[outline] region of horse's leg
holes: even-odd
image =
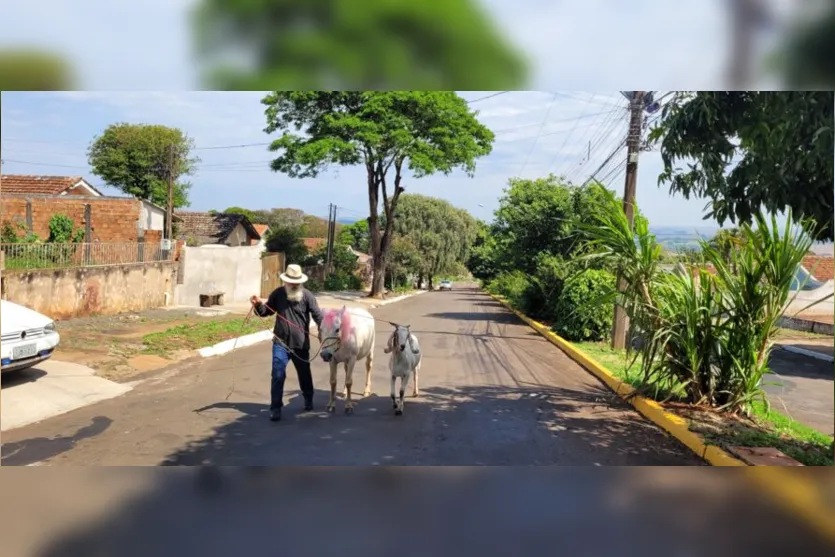
[[[414,378],[413,397],[419,397],[419,389],[418,382],[419,372],[421,365],[420,360],[414,370]]]
[[[365,388],[363,394],[364,397],[368,397],[371,393],[371,373],[373,362],[373,351],[371,351],[366,359],[366,377]]]
[[[395,392],[396,377],[393,373],[391,376],[391,385],[390,394],[392,401],[394,410],[395,409],[397,409],[397,402]]]
[[[335,409],[335,399],[337,379],[337,363],[332,360],[329,362],[330,376],[330,397],[329,402],[327,406],[327,411],[332,413]]]
[[[352,380],[353,369],[356,362],[356,358],[350,358],[345,364],[345,370],[346,376],[345,381],[345,385],[347,392],[347,396],[345,404],[345,413],[349,414],[353,412],[354,408],[351,396]]]

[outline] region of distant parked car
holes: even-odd
[[[442,280],[439,284],[439,290],[451,290],[452,288],[452,282],[448,280]]]
[[[2,363],[0,371],[4,372],[25,369],[33,366],[50,358],[60,341],[60,336],[52,319],[28,308],[5,300],[0,300],[0,359]]]

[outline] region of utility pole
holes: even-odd
[[[642,127],[642,121],[644,106],[644,91],[632,91],[630,99],[630,121],[627,139],[627,159],[623,203],[624,211],[631,229],[633,228],[637,173]],[[614,310],[614,320],[611,335],[613,349],[622,349],[626,347],[626,337],[629,326],[628,319],[624,308],[616,304]],[[626,288],[626,282],[622,277],[618,277],[618,290],[622,293]]]
[[[325,275],[326,277],[330,274],[333,252],[333,237],[336,208],[334,204],[329,204],[329,214],[327,234],[326,249]]]
[[[174,181],[174,145],[170,144],[168,151],[167,178],[168,178],[168,197],[166,215],[167,220],[166,225],[166,239],[173,241],[173,197],[174,189],[173,185]]]

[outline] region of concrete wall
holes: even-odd
[[[158,307],[173,302],[173,289],[176,284],[176,262],[160,262],[134,265],[122,265],[106,267],[23,271],[3,271],[4,298],[39,312],[54,319],[64,319],[93,315],[109,315]]]
[[[165,211],[161,208],[153,205],[143,200],[141,204],[139,226],[141,229],[146,230],[162,231],[164,229],[165,217]]]
[[[225,244],[232,247],[249,246],[251,239],[243,225],[238,223],[226,239]]]
[[[224,303],[246,302],[251,296],[260,294],[262,268],[261,263],[262,248],[258,246],[231,247],[218,245],[208,245],[197,247],[183,246],[181,256],[182,276],[176,290],[176,300],[179,305],[199,306],[199,295],[215,291],[225,292]]]

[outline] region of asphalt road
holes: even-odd
[[[302,414],[294,368],[288,370],[284,421],[273,424],[268,418],[270,344],[264,343],[219,357],[193,362],[147,379],[128,394],[3,434],[2,463],[8,465],[98,466],[103,465],[351,465],[704,465],[702,461],[630,408],[574,362],[485,294],[469,288],[424,294],[371,311],[381,319],[410,325],[422,344],[421,396],[407,399],[404,416],[394,416],[390,400],[387,358],[382,349],[390,325],[379,323],[371,397],[361,398],[365,366],[357,365],[354,378],[355,414],[344,415],[342,399],[332,415],[324,411],[328,395],[328,367],[319,360],[313,366],[316,395],[314,412]]]

